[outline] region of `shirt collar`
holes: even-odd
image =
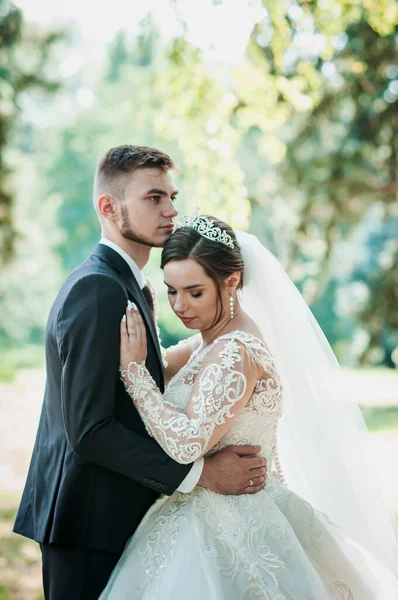
[[[116,252],[126,261],[130,268],[141,289],[147,284],[145,276],[131,257],[115,243],[103,237],[98,242],[111,248]]]

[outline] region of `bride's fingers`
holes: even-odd
[[[125,340],[125,336],[127,336],[126,346],[127,350],[125,354],[129,359],[131,361],[141,362],[146,359],[147,351],[147,342],[145,325],[137,306],[129,300],[126,312],[126,332],[123,333],[123,340]]]
[[[140,323],[142,320],[139,312],[136,306],[134,305],[132,310],[133,326],[133,330],[135,334],[135,340],[139,342],[141,342],[141,330]]]
[[[146,343],[146,331],[144,322],[135,304],[132,312],[134,332],[136,333],[137,340],[141,343]]]
[[[134,313],[133,307],[136,307],[133,303],[129,301],[128,304],[126,312],[127,326],[127,330],[128,334],[134,333],[135,332]]]
[[[124,314],[121,320],[120,326],[121,342],[121,348],[125,350],[128,345],[128,340],[129,340],[127,331],[126,320],[126,314]]]
[[[126,314],[124,314],[121,321],[120,332],[121,336],[120,357],[120,365],[121,369],[127,369],[128,362],[129,349],[130,347],[129,342],[130,338],[128,336],[127,325],[127,321]]]

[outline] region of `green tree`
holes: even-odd
[[[332,304],[355,284],[356,264],[364,264],[356,239],[358,230],[366,229],[368,214],[375,215],[381,224],[393,223],[389,230],[395,229],[394,208],[397,197],[397,126],[398,70],[395,65],[397,41],[397,11],[393,3],[368,2],[366,8],[347,2],[331,2],[325,9],[321,3],[298,3],[289,7],[281,3],[263,2],[267,12],[264,21],[255,27],[248,49],[251,70],[243,73],[249,85],[239,86],[237,116],[246,132],[242,139],[241,158],[248,164],[252,160],[247,184],[255,215],[258,206],[267,218],[262,234],[285,262],[286,267],[318,314],[329,316],[322,325],[337,331],[345,317],[337,310],[327,310],[327,304]],[[352,334],[354,324],[370,332],[366,346],[360,353],[360,361],[381,355],[374,350],[387,347],[384,341],[387,337],[390,355],[397,341],[397,312],[391,301],[396,278],[397,245],[389,234],[380,245],[373,245],[376,265],[367,283],[367,302],[350,311],[351,325],[344,330],[347,341]],[[333,279],[340,290],[333,300],[331,283]],[[255,163],[264,169],[262,175],[254,174]],[[333,11],[338,19],[327,19]],[[384,362],[392,364],[384,352]],[[343,248],[351,254],[342,257]],[[262,227],[257,219],[254,227]]]
[[[128,48],[127,39],[127,34],[123,31],[119,31],[112,42],[109,47],[108,66],[108,71],[105,77],[108,82],[113,82],[119,80],[123,67],[131,60],[131,55]]]
[[[150,66],[156,60],[160,39],[158,29],[151,13],[148,13],[146,17],[140,22],[140,31],[136,41],[135,60],[136,64],[142,67]]]
[[[140,54],[133,51],[134,61],[126,60],[120,70],[117,78],[108,79],[109,69],[98,72],[92,91],[95,101],[91,107],[75,107],[75,119],[72,125],[58,132],[61,142],[59,151],[54,157],[46,174],[50,193],[60,196],[59,223],[65,233],[59,249],[67,271],[84,258],[98,239],[99,227],[91,202],[93,176],[98,159],[110,147],[126,143],[144,144],[158,146],[171,154],[181,169],[179,180],[182,200],[178,203],[180,211],[192,211],[198,206],[204,211],[217,214],[238,226],[247,225],[250,208],[243,183],[244,175],[235,156],[235,150],[239,142],[239,134],[230,124],[234,98],[227,95],[224,88],[202,62],[199,50],[182,39],[178,39],[169,47],[163,46],[163,53],[146,50],[144,55],[156,57],[152,62],[138,60]],[[154,29],[148,31],[146,22],[135,45],[131,40],[125,43],[134,48],[142,48],[144,33],[148,43],[157,46],[160,42]],[[111,44],[111,61],[115,57]]]
[[[0,158],[0,263],[11,258],[17,233],[13,217],[13,207],[15,196],[15,190],[12,186],[10,175],[14,167],[8,153],[19,117],[21,99],[27,90],[37,89],[53,93],[59,86],[58,81],[47,73],[47,69],[53,44],[63,36],[59,31],[42,32],[24,25],[21,12],[10,0],[0,0]]]
[[[398,149],[396,134],[398,123],[398,70],[393,63],[393,52],[398,40],[397,32],[380,37],[364,20],[347,27],[344,46],[336,55],[333,62],[322,62],[321,69],[325,74],[324,93],[322,100],[306,118],[296,120],[294,133],[286,145],[286,158],[280,169],[280,174],[286,194],[290,195],[298,188],[303,198],[290,256],[291,264],[299,262],[310,267],[314,259],[317,263],[317,269],[310,274],[313,298],[322,294],[332,271],[341,271],[341,266],[333,260],[334,252],[340,241],[355,235],[356,228],[361,226],[368,213],[378,206],[376,219],[391,232],[380,243],[372,248],[374,262],[369,281],[367,308],[359,310],[356,318],[359,324],[371,330],[367,346],[361,354],[362,358],[371,357],[371,350],[384,347],[385,332],[395,330],[395,343],[398,343],[397,326],[398,310],[390,300],[396,280],[396,268],[398,257],[398,245],[394,240],[398,232],[394,214],[397,197]],[[355,260],[360,264],[364,261],[359,252]],[[314,245],[319,247],[317,255],[313,256]],[[342,280],[346,284],[346,274],[344,268]]]

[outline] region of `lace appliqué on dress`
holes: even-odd
[[[144,364],[130,363],[127,370],[121,373],[123,381],[139,412],[150,435],[155,438],[165,451],[176,461],[185,464],[193,462],[205,453],[216,428],[234,417],[233,408],[245,395],[247,388],[247,380],[244,369],[249,367],[251,359],[245,347],[234,338],[222,339],[218,338],[206,360],[202,361],[199,371],[192,380],[192,390],[185,413],[168,401],[159,391]]]
[[[351,591],[344,583],[340,582],[335,582],[330,586],[330,590],[332,594],[332,598],[334,598],[337,600],[355,600]]]
[[[143,584],[135,590],[135,594],[142,594],[143,600],[150,600],[161,597],[161,591],[159,588],[159,583],[163,572],[167,567],[174,555],[174,551],[178,543],[188,526],[187,516],[175,514],[188,502],[188,497],[178,493],[176,500],[171,504],[158,516],[152,522],[146,537],[146,543],[144,547],[139,548],[138,552],[142,557],[141,563],[145,570],[145,576]]]

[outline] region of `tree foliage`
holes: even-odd
[[[52,93],[58,88],[59,84],[55,78],[49,76],[46,71],[51,48],[63,35],[60,31],[40,32],[24,25],[21,12],[10,0],[0,0],[0,263],[11,258],[14,244],[17,233],[13,217],[13,202],[15,195],[10,176],[13,166],[8,154],[20,112],[20,104],[21,98],[28,90],[37,89]]]
[[[109,46],[106,61],[65,78],[60,101],[51,106],[40,98],[34,104],[45,125],[20,120],[16,79],[12,79],[11,112],[4,146],[24,163],[17,173],[30,181],[17,195],[15,215],[26,236],[17,246],[16,264],[25,275],[29,246],[37,243],[40,268],[48,275],[30,282],[41,305],[46,307],[58,278],[85,258],[99,238],[99,225],[92,207],[91,194],[95,164],[107,148],[124,143],[155,145],[170,153],[181,168],[179,211],[202,210],[229,221],[234,227],[249,228],[280,258],[312,307],[340,358],[353,364],[358,361],[393,365],[394,349],[397,345],[397,309],[392,297],[397,283],[396,200],[397,147],[394,132],[397,124],[396,9],[392,0],[359,2],[351,0],[306,1],[263,0],[264,18],[253,27],[245,58],[234,66],[212,62],[183,35],[167,43],[161,36],[152,15],[146,16],[136,37],[120,31]],[[13,304],[19,285],[13,269],[0,284],[0,303],[17,316],[18,327],[0,319],[0,336],[21,340],[26,326],[31,342],[42,336],[43,318],[29,311],[29,320]],[[43,61],[20,60],[31,53],[26,43],[27,29],[22,29],[6,53],[10,65],[18,54],[17,72],[39,73],[44,87],[53,85],[46,65],[51,64],[52,43],[34,53]],[[162,335],[169,344],[184,332],[175,325],[162,295],[160,305]],[[162,288],[158,253],[154,253],[148,269],[158,288]],[[27,189],[42,198],[40,218],[32,225],[34,206],[29,204]],[[9,202],[16,190],[8,175]],[[12,237],[11,212],[4,230]],[[32,227],[27,236],[26,222]]]
[[[179,181],[182,200],[179,204],[179,210],[193,210],[197,205],[205,212],[216,213],[236,226],[248,225],[250,206],[243,183],[244,175],[234,151],[239,143],[239,132],[230,123],[235,100],[208,70],[201,59],[199,50],[183,39],[177,39],[168,47],[163,46],[163,52],[157,52],[157,46],[160,42],[156,28],[152,21],[147,18],[135,44],[131,44],[119,34],[111,46],[108,63],[98,74],[93,90],[94,103],[91,107],[78,109],[74,122],[63,130],[59,151],[46,175],[50,192],[58,195],[61,200],[60,225],[67,233],[59,248],[67,270],[81,261],[98,239],[99,227],[91,204],[91,190],[96,163],[105,149],[119,144],[132,143],[158,146],[171,154],[181,170]]]
[[[391,364],[391,354],[398,341],[398,311],[393,301],[396,284],[398,252],[396,211],[398,162],[396,133],[398,122],[398,70],[395,61],[398,39],[394,4],[368,2],[365,8],[351,3],[328,3],[328,14],[333,9],[340,18],[334,21],[321,18],[327,14],[320,4],[299,3],[289,17],[286,12],[277,18],[289,23],[290,46],[280,53],[283,26],[275,27],[274,9],[267,2],[268,16],[254,30],[249,49],[251,65],[267,82],[267,89],[275,79],[278,92],[273,99],[275,109],[261,113],[258,102],[251,103],[246,89],[242,103],[242,122],[257,130],[256,150],[263,149],[265,160],[276,162],[273,186],[253,189],[253,201],[261,206],[269,217],[274,240],[285,260],[288,269],[311,303],[321,308],[330,299],[332,282],[339,288],[338,296],[346,295],[354,305],[345,302],[347,315],[354,319],[367,333],[356,353],[360,361],[373,358]],[[279,152],[272,160],[270,137],[275,131],[266,119],[269,113],[279,115]],[[373,233],[369,223],[370,215],[377,219],[379,229],[383,231],[378,244],[370,244]],[[331,312],[324,326],[335,328],[344,320],[344,315]],[[351,288],[358,289],[358,280],[362,283],[362,301],[356,306],[357,299]],[[272,32],[266,45],[263,37],[268,27]],[[303,42],[303,33],[313,45],[309,48]],[[346,340],[353,334],[352,327],[347,327]],[[369,242],[355,243],[359,236]],[[276,201],[284,208],[275,211]],[[317,35],[322,35],[321,44],[316,43]],[[342,257],[342,248],[348,253]]]

